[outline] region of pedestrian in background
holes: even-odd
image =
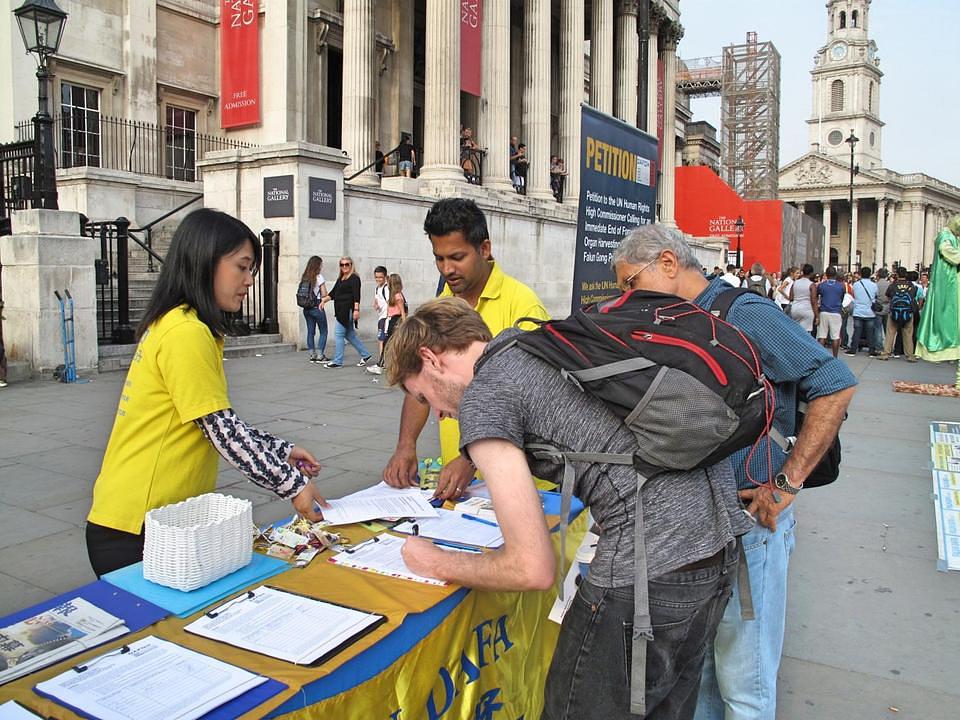
[[[363,368],[372,357],[355,331],[359,320],[361,295],[361,281],[355,270],[352,258],[344,256],[339,261],[339,276],[330,293],[322,299],[322,306],[333,299],[334,304],[335,326],[335,354],[333,359],[325,364],[325,368],[339,368],[343,366],[345,342],[349,342],[361,356],[357,366]]]
[[[872,270],[870,266],[863,266],[858,273],[859,277],[855,280],[853,287],[854,309],[853,307],[854,332],[849,346],[845,354],[849,356],[856,355],[859,350],[860,339],[864,339],[870,356],[877,355],[874,340],[874,330],[876,322],[876,316],[873,307],[877,301],[878,293],[877,285],[870,278]]]
[[[301,279],[301,283],[309,283],[311,295],[315,300],[312,307],[304,307],[303,311],[307,328],[307,349],[310,363],[321,363],[329,360],[325,355],[325,350],[328,334],[328,327],[325,311],[319,300],[327,294],[325,279],[322,274],[322,259],[318,256],[311,256],[306,267]],[[319,330],[319,342],[315,343],[316,335]]]
[[[383,350],[377,363],[367,368],[369,373],[380,375],[384,366],[385,350],[391,336],[402,321],[406,320],[407,304],[403,292],[403,284],[400,275],[392,272],[388,277],[386,285],[388,289],[387,295],[388,299],[386,312],[387,317]]]
[[[813,281],[814,269],[811,264],[807,263],[802,266],[800,277],[795,280],[789,291],[789,298],[791,302],[791,317],[805,330],[812,333],[814,320],[815,286]]]

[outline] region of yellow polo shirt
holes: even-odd
[[[140,532],[148,510],[215,490],[219,455],[193,421],[198,418],[230,407],[222,356],[223,340],[215,337],[192,309],[182,306],[168,312],[152,324],[139,343],[123,387],[115,421],[93,493],[93,504],[87,519],[92,523],[135,534]]]
[[[504,273],[496,262],[491,262],[492,269],[475,309],[481,316],[491,333],[495,336],[504,330],[513,326],[519,318],[530,317],[543,320],[549,319],[549,315],[534,291],[516,279]],[[440,422],[440,439],[443,464],[447,463],[459,455],[459,423],[452,419],[445,419]],[[439,296],[448,298],[454,294],[446,285]]]

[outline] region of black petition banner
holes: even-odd
[[[612,254],[626,234],[639,225],[653,223],[655,218],[657,142],[656,138],[609,115],[600,112],[586,105],[581,105],[581,174],[579,208],[572,300],[572,311],[615,295],[619,292],[610,265]]]

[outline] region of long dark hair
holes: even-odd
[[[301,279],[302,282],[309,282],[312,286],[321,270],[322,264],[322,260],[319,256],[313,255],[309,259]]]
[[[223,212],[204,208],[189,213],[181,222],[174,235],[156,286],[137,331],[137,340],[141,338],[150,325],[172,309],[184,304],[195,310],[199,319],[208,327],[214,336],[221,336],[227,329],[227,320],[223,311],[216,303],[214,292],[214,273],[221,258],[238,250],[247,241],[251,242],[254,254],[254,271],[260,267],[261,249],[257,236],[241,221]]]

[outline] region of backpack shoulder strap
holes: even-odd
[[[715,299],[710,308],[710,312],[722,320],[726,321],[727,316],[732,305],[738,298],[746,294],[755,294],[744,288],[730,288],[732,289],[722,291]]]

